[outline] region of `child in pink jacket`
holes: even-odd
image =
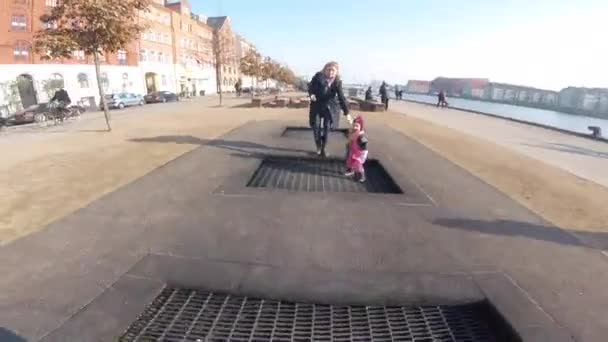
[[[351,131],[349,135],[347,148],[348,150],[346,162],[346,176],[355,176],[355,179],[361,182],[365,182],[365,175],[364,164],[367,158],[368,154],[367,146],[368,140],[364,130],[364,122],[362,117],[359,116],[354,119]]]

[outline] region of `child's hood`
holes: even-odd
[[[358,123],[360,125],[362,132],[364,129],[364,121],[362,116],[358,116],[354,119],[353,124],[356,123]]]

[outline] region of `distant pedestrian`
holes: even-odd
[[[311,101],[309,115],[309,123],[313,131],[314,140],[317,150],[317,155],[324,157],[327,155],[326,148],[329,131],[333,124],[334,111],[339,110],[331,104],[337,98],[339,106],[347,117],[350,123],[352,119],[349,114],[349,109],[343,91],[342,82],[339,76],[339,66],[337,62],[328,62],[321,71],[314,76],[309,84],[308,91]]]
[[[445,92],[442,89],[438,94],[438,100],[437,107],[446,107],[449,105],[446,98]]]
[[[349,133],[347,148],[346,169],[345,176],[349,177],[353,176],[360,182],[366,182],[364,166],[367,159],[368,153],[368,139],[364,130],[364,124],[362,116],[357,116],[354,120]]]
[[[403,90],[399,90],[399,97],[398,95],[399,100],[402,100],[403,98]]]
[[[399,98],[399,89],[396,85],[394,90],[395,94],[395,99],[398,100]]]
[[[365,101],[373,101],[373,95],[372,88],[370,85],[365,93]]]
[[[237,96],[240,97],[242,93],[242,80],[239,78],[235,84],[236,85],[234,85]]]
[[[380,93],[382,103],[385,105],[385,110],[388,110],[388,105],[389,101],[388,94],[387,86],[386,82],[383,81],[379,91],[379,95]]]

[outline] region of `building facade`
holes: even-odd
[[[449,96],[462,97],[472,97],[474,92],[477,96],[486,88],[489,83],[489,79],[477,78],[452,78],[438,77],[431,82],[431,92],[436,93],[443,91]]]
[[[57,0],[0,0],[0,111],[4,114],[41,102],[46,102],[58,87],[66,87],[74,101],[82,100],[86,104],[95,105],[99,99],[95,70],[92,64],[92,57],[84,55],[83,51],[74,51],[71,59],[43,60],[41,55],[33,52],[33,39],[35,32],[44,28],[39,18],[57,4]],[[143,80],[137,66],[137,44],[132,43],[126,49],[114,54],[106,54],[102,55],[101,78],[102,85],[107,92],[117,92],[128,89],[137,92],[143,92]]]
[[[406,90],[408,93],[427,94],[430,92],[431,88],[431,82],[429,81],[415,80],[409,80],[406,86]]]
[[[254,45],[246,40],[245,38],[239,35],[236,35],[236,51],[238,59],[241,59],[251,51],[257,51]],[[242,82],[242,86],[248,88],[253,88],[257,87],[257,78],[249,76],[240,73],[240,78]]]
[[[490,82],[487,87],[483,99],[496,102],[500,102],[525,106],[539,107],[551,109],[557,106],[558,100],[558,93],[553,91],[502,83]]]
[[[174,46],[176,62],[176,77],[178,81],[179,92],[188,93],[195,95],[199,95],[203,92],[207,94],[215,92],[216,79],[215,78],[215,69],[212,58],[212,47],[213,29],[206,23],[207,17],[200,15],[196,15],[191,12],[190,4],[186,1],[169,3],[169,1],[166,6],[172,10],[172,27],[174,34]]]
[[[216,93],[220,84],[223,91],[234,91],[234,85],[240,77],[239,62],[245,51],[255,46],[233,32],[229,17],[209,18],[191,13],[190,5],[187,0],[152,0],[149,10],[141,13],[139,19],[147,28],[138,39],[116,54],[103,54],[100,81],[106,93],[129,92],[140,94],[163,90],[193,95]],[[0,0],[0,114],[4,115],[34,104],[48,101],[56,89],[64,87],[74,102],[81,100],[87,105],[94,106],[100,101],[92,56],[86,56],[82,51],[75,51],[71,59],[44,60],[32,50],[34,33],[43,28],[40,16],[56,5],[58,0]],[[215,27],[227,31],[232,40],[233,58],[223,67],[221,80],[217,80],[212,49],[213,36]]]
[[[559,94],[559,107],[565,111],[582,114],[604,117],[608,117],[608,89],[604,88],[567,87],[561,90]]]
[[[175,65],[174,38],[172,22],[172,11],[163,5],[163,0],[155,0],[150,6],[149,11],[140,14],[140,21],[148,28],[142,33],[138,42],[139,56],[139,69],[144,78],[145,93],[149,93],[155,91],[167,91],[178,92],[179,88],[177,85],[178,81],[175,75]]]

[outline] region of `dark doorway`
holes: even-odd
[[[28,74],[23,74],[17,77],[17,83],[20,97],[23,108],[26,108],[33,105],[37,104],[37,98],[33,80],[32,76]]]
[[[145,79],[147,91],[148,94],[157,91],[157,74],[152,72],[149,72],[145,74]]]

